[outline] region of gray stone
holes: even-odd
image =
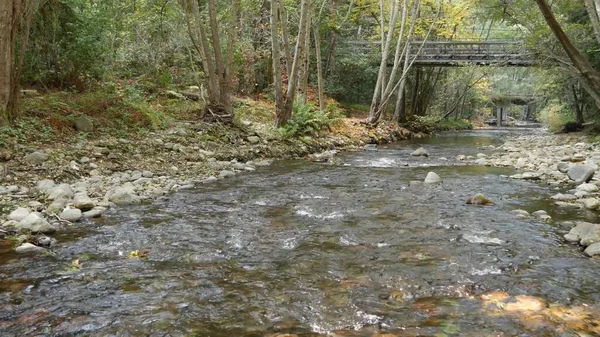
[[[567,163],[565,162],[561,162],[557,164],[557,169],[562,173],[567,173],[569,171],[570,167],[571,166]]]
[[[573,201],[577,199],[578,198],[574,195],[570,194],[565,194],[559,193],[551,197],[553,200],[564,201]]]
[[[43,163],[49,159],[49,155],[41,152],[36,151],[25,156],[24,159],[25,162],[31,164],[35,165],[39,165]]]
[[[542,215],[547,215],[547,212],[543,210],[539,210],[534,212],[530,215],[537,217],[544,216]]]
[[[237,162],[232,164],[232,168],[236,170],[244,170],[246,166],[246,165],[242,163]]]
[[[582,162],[586,160],[585,156],[582,154],[575,154],[575,155],[571,157],[571,162]]]
[[[590,256],[600,255],[600,243],[593,243],[585,249],[584,253],[589,256],[592,257]]]
[[[91,119],[86,116],[78,116],[74,121],[74,125],[76,130],[82,132],[90,133],[93,132],[94,127],[93,122]]]
[[[141,199],[136,193],[133,184],[128,183],[120,187],[117,187],[111,194],[110,190],[107,194],[109,194],[108,199],[111,203],[112,202],[117,205],[123,205],[140,203]]]
[[[218,177],[220,179],[230,178],[235,176],[235,173],[233,171],[227,170],[221,170]]]
[[[54,201],[47,207],[46,212],[50,213],[51,214],[59,214],[64,208],[67,202],[65,199],[58,199]]]
[[[15,193],[19,191],[20,189],[20,187],[16,185],[10,185],[12,186],[7,186],[6,188],[9,193]]]
[[[219,179],[216,177],[212,176],[210,177],[209,177],[200,181],[201,184],[207,184],[212,183],[217,181]]]
[[[599,189],[597,185],[586,183],[580,185],[575,188],[579,191],[592,192],[597,192]]]
[[[172,90],[168,90],[167,92],[166,90],[166,95],[168,98],[175,99],[185,100],[185,96],[182,94]]]
[[[578,191],[573,194],[578,198],[584,198],[590,195],[590,193],[585,191]]]
[[[146,184],[152,182],[152,179],[150,178],[140,178],[134,181],[133,180],[133,184],[137,186]]]
[[[29,202],[28,202],[27,206],[31,209],[37,212],[39,212],[43,210],[44,209],[44,205],[41,203],[37,201],[31,201]]]
[[[10,220],[5,222],[1,224],[2,229],[3,229],[7,231],[17,231],[17,229],[19,222],[14,220]]]
[[[106,210],[106,208],[101,207],[97,207],[89,211],[83,213],[83,217],[86,218],[96,218],[101,217]]]
[[[411,156],[421,156],[428,157],[429,155],[428,151],[424,148],[422,147],[418,149],[411,153]]]
[[[600,225],[584,222],[577,222],[577,224],[569,233],[564,236],[567,241],[574,242],[579,242],[582,246],[587,246],[600,241]]]
[[[91,209],[95,206],[95,202],[86,194],[88,193],[78,193],[74,195],[73,205],[74,207],[85,211]]]
[[[89,158],[84,156],[85,157],[81,157],[79,160],[79,163],[84,164],[89,163],[90,161],[90,159]]]
[[[273,160],[271,159],[265,159],[267,160],[262,160],[254,162],[254,165],[257,166],[263,167],[272,165],[273,164]]]
[[[466,156],[461,154],[462,155],[457,155],[455,159],[458,161],[464,161],[466,160]]]
[[[142,172],[138,171],[135,171],[131,172],[131,181],[134,181],[139,179],[143,177]]]
[[[152,178],[154,176],[153,172],[149,171],[150,170],[146,170],[142,172],[142,177],[147,178]]]
[[[3,186],[0,186],[0,195],[4,195],[9,193],[7,189]]]
[[[21,221],[22,220],[28,216],[31,212],[28,208],[19,207],[8,215],[7,220]]]
[[[515,215],[520,218],[526,218],[530,216],[529,212],[526,212],[528,211],[517,209],[519,210],[512,210],[510,213]]]
[[[591,167],[583,165],[576,165],[571,167],[567,173],[568,177],[572,180],[579,184],[586,183],[590,181],[594,175],[595,169]]]
[[[252,144],[256,144],[260,142],[260,138],[257,136],[251,136],[247,137],[248,142]]]
[[[70,186],[71,185],[65,184],[61,184],[61,185],[54,187],[47,191],[47,197],[49,200],[64,199],[70,199],[74,197],[74,192]]]
[[[82,217],[82,212],[80,209],[74,208],[66,208],[60,213],[59,217],[64,220],[68,221],[73,222],[79,221]]]
[[[378,145],[376,144],[367,144],[363,147],[364,151],[378,151]]]
[[[488,164],[488,163],[487,159],[483,158],[480,158],[476,160],[475,159],[474,164],[482,166],[487,166]]]
[[[433,172],[429,172],[426,177],[424,181],[425,184],[434,184],[441,183],[442,181],[440,177],[440,176]]]
[[[41,247],[26,242],[17,247],[15,250],[18,253],[31,253],[44,251],[45,249]]]
[[[29,231],[35,233],[52,233],[56,231],[56,229],[46,221],[44,217],[39,213],[35,212],[30,214],[18,223],[17,228],[22,231]]]
[[[600,205],[600,201],[598,199],[594,198],[590,198],[586,199],[583,199],[582,201],[583,203],[585,208],[590,210],[594,210],[598,209]]]
[[[487,155],[486,155],[482,153],[478,153],[476,156],[478,159],[487,158]]]
[[[97,169],[98,167],[98,165],[94,163],[90,163],[89,162],[88,167],[92,169]]]

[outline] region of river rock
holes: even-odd
[[[367,144],[363,147],[364,151],[378,151],[378,145],[376,144]]]
[[[59,217],[64,220],[68,221],[73,222],[79,221],[82,217],[82,212],[80,209],[76,208],[66,208],[60,213]]]
[[[47,193],[47,197],[49,200],[68,199],[69,199],[73,198],[74,194],[73,190],[68,185],[64,184],[63,184],[50,189]]]
[[[466,160],[466,156],[461,154],[462,155],[457,155],[455,159],[458,161],[464,161]]]
[[[209,177],[200,181],[201,184],[209,184],[217,181],[219,179],[216,177],[213,176]]]
[[[478,159],[487,158],[487,155],[482,153],[478,153],[476,156]]]
[[[56,200],[55,200],[47,207],[46,212],[50,214],[58,214],[63,210],[67,203],[67,199],[58,199]]]
[[[595,169],[591,167],[583,165],[576,165],[571,167],[567,173],[568,177],[572,180],[579,184],[586,183],[590,181],[594,175]]]
[[[572,156],[570,161],[573,162],[582,162],[586,160],[585,156],[582,154],[574,154],[576,155]]]
[[[262,160],[256,161],[255,160],[254,165],[260,167],[264,167],[272,165],[274,161],[271,159],[265,159],[267,160]]]
[[[96,207],[93,209],[83,213],[82,216],[85,218],[96,218],[101,217],[106,210],[106,208],[102,207]]]
[[[247,136],[247,141],[251,144],[258,144],[260,142],[260,138],[257,136],[249,136],[248,138]]]
[[[421,156],[428,157],[429,155],[428,151],[424,148],[422,147],[418,149],[411,153],[411,156]]]
[[[596,210],[598,209],[600,205],[600,201],[598,199],[594,198],[586,198],[588,199],[583,199],[582,201],[585,208],[591,210]]]
[[[526,172],[521,175],[521,179],[526,180],[540,180],[541,178],[539,173],[535,172]]]
[[[45,249],[41,247],[34,245],[30,243],[26,242],[17,247],[15,250],[18,253],[31,253],[44,251]]]
[[[117,187],[111,194],[111,191],[108,192],[108,201],[112,202],[117,205],[123,205],[141,203],[141,198],[136,194],[134,184],[128,183],[120,187]]]
[[[93,132],[94,127],[93,122],[91,119],[86,116],[83,115],[78,117],[74,120],[74,126],[77,131],[82,132],[90,133]]]
[[[518,210],[513,210],[509,213],[516,215],[519,218],[526,218],[530,216],[529,212],[528,212],[524,210],[516,209]]]
[[[492,206],[496,204],[495,203],[483,194],[480,193],[475,195],[467,201],[467,204],[478,205]]]
[[[524,168],[526,166],[527,162],[525,158],[519,158],[514,166],[518,169]]]
[[[564,201],[573,201],[577,199],[578,198],[574,195],[570,194],[565,194],[559,193],[551,197],[553,200]]]
[[[37,201],[32,201],[28,202],[27,206],[31,209],[37,212],[41,212],[44,208],[44,205],[41,203]]]
[[[557,168],[561,173],[565,173],[565,174],[569,171],[570,167],[571,166],[567,163],[565,162],[561,162],[557,164]]]
[[[219,176],[218,177],[219,179],[223,179],[230,178],[235,176],[235,172],[228,170],[223,170],[219,172]]]
[[[570,232],[563,237],[570,242],[578,242],[585,247],[594,243],[600,242],[600,225],[591,223],[583,222],[577,222],[577,226],[570,230]]]
[[[593,193],[593,192],[597,192],[599,189],[597,185],[592,184],[588,183],[585,183],[580,185],[575,188],[579,191],[583,191]]]
[[[424,181],[424,183],[429,184],[434,184],[441,183],[442,181],[440,177],[440,176],[433,172],[429,172],[426,177]]]
[[[584,198],[590,195],[590,193],[585,191],[578,191],[573,194],[578,198]]]
[[[324,162],[328,161],[334,157],[339,151],[335,150],[329,150],[331,151],[326,151],[321,153],[313,154],[309,155],[308,159],[311,161],[316,162]]]
[[[78,193],[74,195],[73,205],[74,207],[84,211],[87,210],[91,209],[95,206],[95,202],[86,194],[88,193]]]
[[[591,257],[596,255],[600,255],[600,242],[596,242],[598,243],[594,243],[587,247],[584,252],[585,254]]]
[[[27,163],[35,165],[40,165],[49,159],[49,155],[41,152],[36,151],[29,154],[24,157],[24,161]]]
[[[28,208],[19,207],[8,215],[7,220],[21,221],[22,220],[28,216],[31,212]]]
[[[23,231],[29,231],[33,233],[52,233],[56,231],[56,228],[49,224],[44,217],[39,213],[35,212],[30,214],[19,222],[17,226],[16,226],[18,230]]]
[[[487,166],[488,164],[488,163],[487,159],[483,158],[479,158],[474,161],[474,164],[482,166]]]

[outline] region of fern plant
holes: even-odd
[[[317,108],[312,104],[306,102],[301,95],[294,103],[293,108],[293,113],[292,117],[285,126],[278,130],[283,137],[288,138],[305,135],[316,135],[325,128],[329,128],[343,117],[339,109],[335,104],[326,106],[328,107],[323,111]]]

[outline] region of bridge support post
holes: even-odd
[[[500,106],[497,107],[497,127],[500,128],[502,127],[502,124],[504,112],[504,107],[500,105]]]

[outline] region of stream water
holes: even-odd
[[[0,336],[287,336],[335,335],[342,336],[596,336],[596,303],[600,303],[600,266],[598,260],[584,257],[579,247],[564,244],[561,237],[569,228],[560,221],[578,219],[597,221],[595,214],[580,210],[558,209],[548,199],[557,191],[533,182],[507,179],[514,170],[469,165],[453,160],[459,154],[492,153],[488,146],[501,144],[504,137],[514,132],[538,132],[531,130],[492,130],[453,134],[381,147],[378,152],[341,153],[338,165],[308,163],[304,161],[278,161],[271,167],[176,194],[150,204],[117,209],[104,220],[91,222],[62,236],[50,255],[25,256],[12,253],[5,244],[0,250]],[[518,302],[516,310],[489,309],[480,296],[497,290],[547,303],[544,313],[527,309],[527,303]],[[545,210],[554,218],[553,224],[519,218],[509,212],[514,209]],[[484,193],[498,204],[490,207],[467,205],[466,200],[477,193]],[[423,180],[428,171],[439,173],[444,183],[440,185],[409,184],[415,180]],[[432,154],[429,158],[410,157],[410,153],[422,145]],[[129,257],[134,250],[142,250],[143,258]],[[559,307],[562,316],[547,311]]]

